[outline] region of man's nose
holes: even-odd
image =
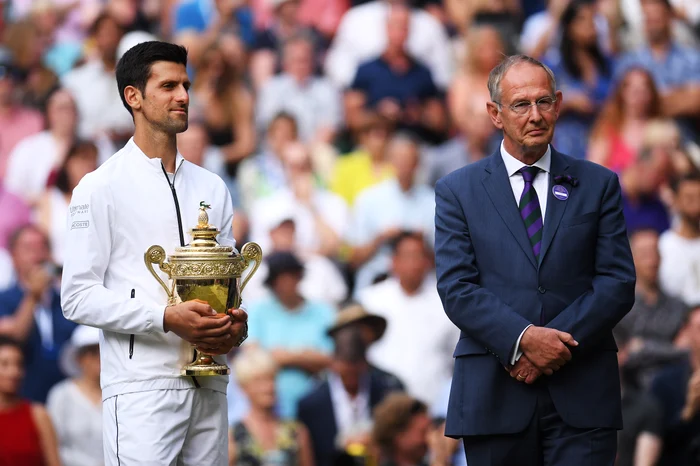
[[[540,111],[538,106],[535,104],[530,107],[529,116],[529,120],[532,122],[537,122],[541,120],[542,119],[542,115]]]

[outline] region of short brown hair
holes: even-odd
[[[373,440],[382,451],[390,453],[393,449],[393,443],[396,436],[403,432],[408,428],[411,421],[416,415],[427,413],[427,406],[423,403],[407,394],[403,393],[392,393],[385,398],[374,410],[374,424],[372,434]]]

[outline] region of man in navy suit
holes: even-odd
[[[613,466],[616,453],[616,430],[622,427],[620,386],[613,328],[634,304],[635,273],[622,210],[620,185],[615,174],[603,167],[556,152],[550,145],[563,96],[550,69],[530,57],[519,55],[505,58],[491,73],[488,82],[491,100],[486,106],[495,126],[504,132],[500,150],[490,156],[447,175],[436,183],[436,262],[438,289],[447,315],[462,332],[454,353],[456,358],[445,435],[463,439],[469,466]]]

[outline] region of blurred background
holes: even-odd
[[[507,54],[523,52],[551,66],[565,96],[553,146],[561,152],[608,167],[619,174],[627,223],[638,276],[637,303],[616,330],[622,375],[625,428],[619,435],[618,465],[700,466],[700,0],[5,0],[0,3],[0,435],[26,427],[8,406],[17,396],[46,406],[64,466],[102,465],[98,332],[64,320],[59,297],[65,218],[72,191],[84,175],[95,169],[130,139],[134,126],[119,97],[113,68],[123,53],[137,43],[158,38],[185,45],[189,50],[190,126],[177,140],[183,157],[222,176],[236,206],[232,228],[239,245],[256,240],[263,248],[267,260],[243,293],[250,317],[250,340],[229,355],[232,374],[229,388],[230,458],[237,465],[432,465],[466,465],[461,444],[443,436],[457,328],[445,316],[434,284],[434,183],[449,172],[490,155],[501,144],[486,112],[488,72]],[[0,446],[0,464],[26,466],[4,457]],[[55,448],[40,441],[33,449]]]

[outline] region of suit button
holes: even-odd
[[[538,292],[542,294],[543,294],[547,291],[546,290],[543,286],[539,286],[538,288]]]

